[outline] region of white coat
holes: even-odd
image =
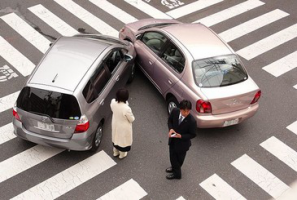
[[[132,123],[135,119],[135,118],[130,107],[129,108],[128,102],[126,103],[121,102],[119,103],[114,99],[112,99],[110,106],[113,113],[112,116],[112,141],[116,146],[125,147],[131,146],[133,141],[133,138]]]

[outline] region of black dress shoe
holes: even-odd
[[[170,180],[173,179],[181,179],[181,177],[178,177],[173,174],[170,174],[165,177]]]
[[[172,167],[170,167],[166,169],[167,174],[168,173],[172,173],[173,171]]]

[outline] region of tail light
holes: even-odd
[[[19,115],[18,115],[16,107],[13,107],[13,116],[14,116],[16,120],[21,121]]]
[[[125,27],[124,27],[120,29],[120,32],[124,32],[125,31]]]
[[[261,90],[259,90],[255,95],[253,100],[252,100],[251,104],[253,104],[257,102],[258,102],[259,98],[260,100],[261,94]]]
[[[200,113],[211,113],[212,111],[211,103],[206,101],[204,101],[201,99],[197,101],[196,104],[196,110]]]
[[[82,116],[81,117],[78,124],[77,124],[75,129],[75,133],[79,133],[87,131],[89,127],[89,122],[86,116],[84,115]]]

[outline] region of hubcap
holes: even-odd
[[[97,129],[95,137],[95,145],[98,146],[100,144],[102,136],[103,131],[101,126]]]
[[[170,101],[168,105],[168,109],[169,115],[171,113],[173,109],[177,107],[176,103],[171,101],[171,103]]]

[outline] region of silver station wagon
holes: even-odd
[[[119,88],[124,87],[127,82],[132,82],[134,75],[134,62],[135,52],[133,44],[129,42],[106,36],[91,34],[79,35],[71,37],[62,37],[55,41],[36,67],[18,96],[15,107],[13,109],[13,122],[15,135],[23,139],[39,144],[81,151],[90,149],[96,151],[100,144],[103,133],[103,125],[106,118],[110,113],[110,103],[116,92]]]
[[[194,106],[191,112],[196,119],[198,128],[224,127],[237,124],[253,116],[259,108],[258,100],[262,94],[258,86],[248,74],[237,54],[216,34],[210,29],[202,24],[185,24],[175,20],[149,19],[145,19],[125,25],[120,31],[119,38],[133,42],[137,55],[136,61],[140,68],[167,101],[168,112],[170,113],[173,107],[177,107],[179,102],[183,99],[187,99],[191,101]]]

